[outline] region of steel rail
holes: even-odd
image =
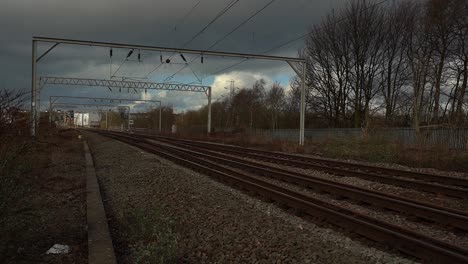
[[[182,139],[174,139],[179,140],[216,146],[221,146],[226,148],[235,149],[240,151],[261,154],[280,158],[309,163],[318,163],[327,164],[330,166],[334,166],[345,167],[350,169],[354,169],[370,171],[378,173],[384,173],[393,176],[403,177],[435,182],[452,185],[468,187],[468,179],[461,178],[420,172],[410,171],[391,168],[380,167],[371,165],[358,164],[321,158],[309,157],[287,153],[281,152],[277,152],[248,148],[202,141],[198,141]]]
[[[349,198],[353,200],[366,203],[400,212],[407,215],[413,215],[431,221],[465,230],[468,230],[468,214],[462,211],[456,210],[414,200],[378,191],[371,190],[347,184],[332,181],[284,169],[277,168],[235,157],[226,155],[216,152],[180,143],[174,143],[167,139],[162,141],[179,147],[184,151],[192,151],[193,154],[203,158],[215,161],[226,165],[255,173],[264,177],[268,177],[310,188],[317,190],[324,191],[343,197]]]
[[[406,188],[413,188],[428,192],[442,194],[449,196],[460,198],[468,198],[468,190],[456,187],[436,184],[429,182],[400,178],[396,178],[391,175],[380,174],[380,173],[358,170],[358,166],[352,167],[355,169],[336,166],[324,165],[315,163],[299,161],[266,155],[247,151],[243,151],[243,148],[233,146],[180,139],[176,139],[169,137],[163,137],[151,135],[138,134],[138,135],[154,139],[162,138],[174,141],[184,142],[188,144],[201,146],[205,148],[216,149],[219,151],[236,155],[285,165],[290,166],[317,170],[341,176],[349,176],[361,178],[372,181],[399,186]],[[459,180],[463,181],[465,179],[455,178]],[[277,152],[268,152],[272,154]],[[447,176],[439,176],[443,178]]]
[[[369,239],[386,244],[408,254],[429,262],[444,263],[468,263],[468,250],[421,234],[386,222],[375,219],[341,207],[324,202],[309,196],[286,189],[210,161],[199,158],[184,151],[177,150],[172,147],[163,145],[155,146],[142,139],[121,134],[119,135],[102,132],[97,133],[116,139],[173,161],[184,166],[207,174],[237,187],[243,190],[257,194],[277,202],[299,210],[315,218],[322,219],[351,232],[359,234]]]

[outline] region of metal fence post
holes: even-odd
[[[37,43],[34,39],[32,42],[32,64],[31,95],[31,135],[34,139],[36,136],[36,106],[36,59],[37,53],[36,55],[37,49]]]
[[[159,102],[159,132],[161,135],[162,131],[162,104],[160,100]]]

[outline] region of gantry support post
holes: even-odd
[[[31,127],[31,135],[34,139],[36,136],[36,117],[37,119],[36,112],[36,84],[37,86],[36,79],[36,69],[37,43],[34,39],[32,42],[32,70],[31,91],[31,121],[30,119]]]
[[[128,122],[127,127],[129,128],[127,128],[130,133],[130,107],[128,107],[128,117],[127,124]]]
[[[41,86],[37,80],[36,82],[36,101],[37,99],[36,106],[36,127],[39,128],[40,123],[41,105]],[[37,64],[37,61],[36,62]]]
[[[299,145],[304,145],[304,141],[305,123],[305,105],[306,81],[306,62],[302,62],[302,73],[301,80],[302,78],[301,87],[301,93],[300,112],[300,130],[299,141]]]
[[[54,46],[45,52],[44,56],[59,43],[78,45],[101,47],[111,47],[125,49],[133,49],[153,51],[183,53],[199,55],[204,55],[250,59],[260,59],[278,61],[285,61],[291,65],[293,63],[303,63],[301,98],[301,129],[299,142],[302,146],[304,139],[305,85],[305,59],[288,57],[272,56],[261,54],[249,54],[226,52],[202,50],[196,50],[172,48],[150,46],[102,42],[77,40],[67,39],[52,38],[40,37],[33,37],[33,78],[35,78],[36,72],[35,65],[36,59],[36,42],[45,42],[54,43]],[[152,89],[179,90],[188,90],[192,91],[208,92],[208,117],[207,132],[211,134],[211,86],[207,91],[205,87],[190,87],[186,85],[164,84],[155,84],[139,82],[127,83],[119,82],[120,85],[135,85],[128,88],[139,89],[148,89],[148,86],[156,86]],[[91,80],[87,79],[89,86],[102,86],[102,84],[95,83],[105,81],[105,82],[116,83],[114,80]],[[79,82],[75,77],[72,81],[69,77],[67,81],[71,80],[71,85],[85,85]],[[35,83],[33,80],[32,89],[32,97],[35,97]],[[64,81],[65,78],[52,78],[56,81]],[[33,125],[31,133],[35,136],[35,125]],[[35,101],[33,101],[31,110],[35,110]],[[294,66],[291,67],[297,72]],[[109,87],[112,85],[104,85]]]
[[[52,106],[51,98],[49,95],[49,112],[48,110],[49,116],[49,126],[51,126],[52,122],[52,110],[51,106]]]
[[[207,93],[208,99],[208,116],[207,129],[207,133],[210,134],[211,132],[211,102],[212,90],[211,85],[208,90],[208,95]]]
[[[160,100],[159,102],[159,132],[161,135],[162,131],[162,104]]]

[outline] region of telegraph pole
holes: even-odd
[[[228,104],[232,107],[230,107],[231,110],[230,110],[226,119],[226,124],[229,122],[232,116],[232,111],[233,100],[235,93],[235,89],[236,91],[237,87],[235,87],[235,80],[228,80],[230,81],[226,81],[230,84],[229,87],[226,87],[224,88],[229,90],[228,100]]]

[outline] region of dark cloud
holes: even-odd
[[[135,1],[125,0],[82,0],[78,1],[60,0],[5,0],[0,2],[0,86],[29,89],[30,85],[31,39],[32,35],[114,42],[181,47],[231,1],[209,0],[200,0],[200,4],[182,21],[181,20],[199,0],[141,0]],[[346,0],[276,0],[272,5],[233,34],[214,47],[213,50],[253,53],[260,53],[304,33],[310,25],[316,23],[333,8],[341,6]],[[109,78],[109,59],[107,49],[59,45],[56,49],[44,58],[39,65],[39,75],[47,75],[104,78]],[[257,0],[253,1],[240,1],[228,12],[185,48],[205,49],[267,3],[270,0]],[[192,70],[198,75],[203,76],[229,66],[239,60],[207,57],[203,65],[198,60],[175,77],[172,81],[195,79]],[[143,63],[125,62],[119,74],[134,76],[145,75],[159,64],[159,53],[143,53]],[[281,74],[287,67],[281,63],[261,62],[256,61],[243,64],[232,70],[264,74],[270,76]],[[42,100],[47,100],[48,96],[55,93],[99,95],[109,94],[107,89],[73,89],[61,87],[53,87],[44,92]],[[183,66],[175,64],[162,67],[152,75],[154,81],[161,81]],[[297,50],[303,43],[297,42],[275,52],[280,55],[297,56]],[[116,69],[121,63],[127,51],[114,51],[113,69]],[[177,99],[171,97],[175,106],[182,107],[191,107],[188,99]],[[48,45],[39,45],[39,53],[47,49]],[[176,56],[173,62],[183,62]],[[201,104],[198,99],[192,106]],[[171,54],[164,54],[165,58]]]

